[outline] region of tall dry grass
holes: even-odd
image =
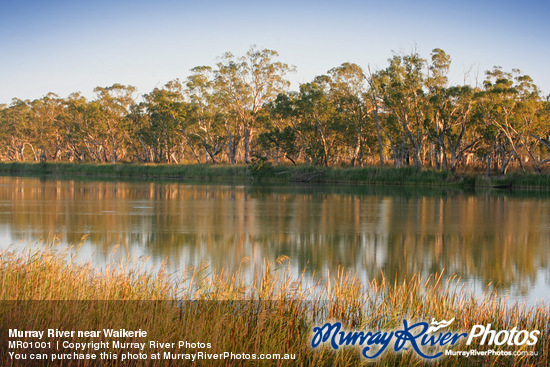
[[[547,366],[549,362],[549,308],[543,304],[532,306],[509,303],[493,294],[487,294],[480,300],[464,289],[459,279],[438,274],[427,278],[417,276],[390,285],[386,280],[365,282],[343,269],[328,275],[328,280],[313,282],[291,272],[285,256],[274,263],[264,262],[262,270],[252,273],[219,271],[203,266],[172,274],[162,268],[156,271],[148,270],[147,263],[137,259],[130,259],[97,269],[90,263],[76,261],[72,250],[58,250],[51,246],[21,251],[6,250],[0,253],[0,337],[3,347],[0,353],[0,365],[5,366],[27,365],[28,361],[15,361],[8,356],[8,329],[31,330],[101,330],[106,328],[148,331],[148,338],[125,338],[126,342],[147,342],[151,340],[176,343],[180,341],[212,343],[209,349],[146,347],[143,353],[190,353],[200,351],[211,353],[284,353],[296,355],[293,361],[270,360],[266,361],[234,359],[188,361],[164,359],[139,361],[103,360],[98,364],[77,360],[68,360],[61,364],[47,360],[31,365],[58,366],[96,365],[113,366],[139,365],[154,366],[188,365],[205,366],[277,365],[302,366],[355,366],[366,362],[357,348],[348,347],[335,351],[327,347],[310,348],[312,328],[330,320],[341,321],[348,330],[391,330],[402,326],[403,319],[421,321],[457,319],[451,328],[456,331],[467,331],[477,324],[491,324],[493,329],[541,330],[540,339],[533,350],[539,355],[535,357],[443,357],[435,363],[442,366],[515,365]],[[371,363],[376,366],[421,365],[427,363],[410,351],[399,353],[387,352]],[[111,348],[99,351],[88,348],[87,353],[109,352],[120,355],[123,351]],[[104,338],[78,338],[73,341],[83,342],[108,340]],[[524,347],[503,346],[502,350],[528,350]],[[474,345],[468,347],[462,345],[457,349],[488,348]]]

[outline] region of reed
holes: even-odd
[[[0,162],[0,172],[5,174],[50,176],[57,177],[92,177],[104,179],[170,179],[214,182],[265,183],[329,183],[416,186],[428,187],[503,188],[523,190],[528,189],[541,189],[548,190],[550,186],[550,176],[544,172],[539,174],[514,172],[504,176],[489,176],[472,173],[462,174],[412,167],[380,167],[372,166],[359,168],[347,167],[320,167],[304,165],[292,166],[272,166],[268,161],[246,165],[166,164],[142,164],[126,163],[122,164],[58,163]]]
[[[143,352],[149,355],[164,352],[191,353],[196,351],[246,353],[275,353],[295,355],[296,360],[197,360],[193,365],[199,366],[284,365],[295,366],[354,366],[365,362],[357,348],[345,347],[337,351],[324,347],[314,349],[310,347],[312,328],[330,320],[339,320],[347,329],[366,330],[387,330],[402,326],[402,320],[426,321],[456,318],[453,330],[469,330],[474,325],[491,323],[493,329],[541,330],[540,338],[533,350],[538,353],[538,357],[442,357],[437,363],[442,366],[505,365],[543,366],[549,364],[550,328],[548,307],[543,304],[531,306],[509,303],[490,292],[480,299],[466,291],[458,278],[435,274],[427,278],[416,275],[399,283],[389,284],[385,278],[366,282],[342,269],[327,275],[325,282],[308,280],[291,272],[288,258],[282,257],[274,263],[265,262],[252,275],[240,270],[229,272],[204,266],[187,269],[180,273],[168,273],[165,268],[151,271],[143,259],[129,259],[98,269],[88,262],[77,262],[73,249],[60,250],[52,246],[28,248],[23,251],[5,250],[0,253],[0,340],[7,346],[7,334],[16,319],[19,330],[45,330],[49,328],[68,330],[101,330],[106,328],[148,331],[147,339],[127,338],[130,342],[155,340],[176,343],[180,341],[212,343],[210,349],[187,348],[167,349],[147,345]],[[372,363],[377,366],[424,365],[424,361],[410,351],[402,353],[386,352]],[[192,365],[190,360],[150,359],[140,362],[115,360],[101,361],[108,366],[144,365],[151,366]],[[60,363],[45,361],[42,366],[83,366],[92,365],[85,361],[71,360]],[[24,365],[9,358],[7,348],[0,350],[0,365]],[[99,338],[75,338],[79,342],[98,341]],[[505,346],[504,350],[523,350],[519,347]],[[486,346],[473,345],[467,348],[487,349]],[[105,351],[115,354],[122,351],[112,348]],[[85,353],[100,353],[88,348]]]

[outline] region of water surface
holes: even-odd
[[[172,271],[206,262],[216,267],[232,270],[268,260],[274,262],[281,254],[289,257],[294,271],[325,275],[341,266],[357,273],[363,279],[379,278],[382,273],[391,281],[418,273],[427,274],[444,271],[459,276],[479,294],[487,286],[494,286],[503,294],[532,303],[539,299],[550,301],[550,197],[544,193],[470,192],[397,187],[301,186],[248,186],[170,182],[128,182],[43,179],[29,177],[0,177],[0,243],[4,248],[11,244],[18,246],[58,236],[63,244],[77,244],[83,235],[88,235],[80,252],[99,265],[113,259],[129,256],[150,256],[150,265],[156,266],[166,259]]]

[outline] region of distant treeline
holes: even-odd
[[[214,67],[204,66],[193,68],[185,81],[177,79],[140,97],[134,87],[119,84],[95,88],[96,99],[88,100],[77,92],[63,99],[52,93],[34,101],[15,99],[7,106],[0,105],[0,159],[4,161],[29,161],[199,163],[248,163],[255,160],[292,164],[303,162],[315,165],[339,165],[344,166],[383,165],[427,167],[450,171],[473,165],[504,174],[513,161],[523,170],[532,169],[540,172],[544,164],[550,161],[550,102],[538,89],[531,78],[516,69],[509,72],[498,67],[486,72],[482,86],[449,85],[447,76],[452,60],[442,49],[434,49],[427,60],[415,52],[405,55],[393,54],[385,69],[372,71],[351,63],[345,63],[299,86],[299,91],[286,91],[290,84],[286,78],[294,68],[278,60],[278,52],[271,50],[259,50],[253,47],[241,58],[226,52]]]

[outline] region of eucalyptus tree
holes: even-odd
[[[236,133],[231,131],[232,127],[227,116],[216,102],[214,84],[213,71],[211,67],[205,66],[199,66],[191,69],[192,74],[187,78],[185,94],[188,98],[190,105],[188,142],[190,146],[199,145],[205,154],[205,161],[215,163],[218,155],[225,149],[230,163],[235,163],[235,154],[236,150],[235,137]],[[200,162],[199,157],[193,149],[196,159]]]
[[[89,101],[83,103],[79,100],[75,100],[75,102],[73,113],[76,113],[83,123],[79,128],[82,130],[82,133],[85,137],[83,141],[84,142],[89,156],[92,161],[101,162],[113,161],[113,158],[109,148],[110,145],[108,129],[105,123],[105,118],[103,109],[101,105],[97,100]]]
[[[249,49],[245,56],[237,57],[230,53],[223,54],[214,72],[215,88],[219,102],[223,105],[225,109],[237,121],[237,129],[242,136],[244,147],[244,162],[248,164],[250,155],[250,143],[255,131],[258,114],[265,104],[275,99],[277,95],[288,87],[289,83],[284,77],[294,69],[284,63],[274,60],[279,56],[276,51],[267,49],[257,50],[254,46]]]
[[[516,106],[516,118],[525,129],[524,138],[524,149],[533,163],[535,169],[540,173],[542,165],[549,162],[548,153],[550,146],[548,139],[550,135],[549,125],[550,121],[550,112],[548,101],[543,98],[540,91],[532,79],[527,75],[518,75],[515,79],[516,88],[518,92],[517,97],[518,102]],[[546,141],[542,140],[546,137]]]
[[[71,161],[75,160],[80,161],[95,161],[99,160],[97,149],[102,144],[93,140],[90,125],[95,122],[90,113],[90,105],[86,98],[79,93],[72,93],[62,101],[64,106],[62,115],[58,118],[63,128],[61,132],[67,155],[67,159]]]
[[[380,72],[373,73],[369,68],[369,77],[368,75],[367,80],[369,87],[365,97],[369,99],[371,105],[370,110],[376,131],[376,135],[378,148],[379,161],[381,166],[384,166],[384,154],[383,133],[387,134],[384,130],[381,124],[381,116],[384,112],[383,105],[383,100],[380,89],[382,85],[383,78]]]
[[[187,115],[189,108],[188,103],[184,100],[183,91],[183,84],[177,79],[165,84],[164,88],[156,88],[148,94],[144,95],[144,100],[143,105],[145,109],[146,117],[140,131],[140,138],[144,140],[151,149],[152,162],[171,162],[178,163],[184,156],[184,144],[182,143],[186,134]]]
[[[336,118],[336,106],[331,99],[329,94],[330,84],[330,77],[323,75],[315,78],[313,82],[302,84],[300,87],[300,91],[295,101],[296,107],[296,112],[299,120],[298,125],[298,129],[304,148],[304,152],[313,164],[327,166],[334,161],[342,144],[343,135],[341,122]]]
[[[441,49],[437,48],[432,51],[431,58],[432,63],[429,67],[429,73],[426,84],[429,90],[429,100],[432,111],[431,122],[427,127],[427,131],[434,146],[433,151],[433,157],[436,169],[447,169],[446,134],[447,136],[449,118],[448,117],[449,107],[448,103],[450,102],[449,95],[447,95],[448,79],[447,75],[451,64],[451,58]]]
[[[425,85],[426,81],[424,71],[425,61],[415,52],[405,56],[395,55],[389,61],[390,65],[379,73],[380,77],[378,90],[383,100],[384,108],[389,114],[385,131],[392,148],[397,167],[408,161],[411,154],[416,167],[422,167],[422,153],[426,139],[425,124],[425,110],[426,100]]]
[[[513,158],[517,160],[523,171],[525,171],[524,162],[529,143],[528,140],[530,136],[537,136],[536,115],[541,100],[539,90],[528,75],[522,75],[518,68],[506,73],[501,67],[494,67],[493,70],[487,71],[484,83],[484,90],[479,94],[480,102],[478,106],[478,116],[491,133],[486,135],[490,140],[485,142],[491,149],[499,170],[501,174],[505,174]]]
[[[270,126],[259,137],[261,148],[275,150],[274,158],[277,164],[280,151],[294,164],[299,154],[303,154],[305,158],[313,164],[328,165],[338,160],[343,161],[347,152],[352,166],[361,164],[366,144],[368,113],[365,98],[365,77],[361,68],[357,64],[345,63],[340,66],[329,70],[327,75],[317,76],[312,82],[301,84],[299,93],[280,94],[274,102],[269,104]]]
[[[270,154],[274,157],[275,164],[279,165],[279,158],[281,154],[295,165],[296,165],[296,157],[299,152],[299,148],[297,145],[297,134],[295,129],[291,126],[287,126],[282,130],[278,127],[273,127],[259,134],[258,143],[264,151],[270,151],[274,150],[274,153]]]
[[[113,163],[117,163],[119,159],[119,150],[121,145],[128,136],[125,125],[127,121],[126,117],[130,111],[131,106],[135,103],[133,94],[134,95],[136,88],[132,86],[128,86],[116,83],[108,87],[96,87],[94,90],[96,97],[95,102],[99,111],[100,124],[102,125],[100,130],[104,140],[110,141],[105,147],[110,146],[110,150],[109,154]]]
[[[279,164],[279,156],[281,154],[295,165],[298,158],[301,154],[306,142],[304,138],[300,133],[300,116],[297,103],[298,98],[298,93],[294,92],[279,94],[274,101],[266,105],[266,109],[269,114],[269,122],[262,133],[259,134],[258,141],[261,148],[268,151],[275,150],[273,155],[276,164]]]
[[[0,138],[2,141],[3,155],[5,159],[17,161],[25,159],[25,148],[29,146],[32,153],[32,157],[36,158],[36,151],[28,137],[30,136],[30,101],[13,98],[9,106],[1,110],[1,121]]]
[[[469,85],[448,87],[445,91],[445,95],[447,99],[439,113],[441,118],[444,130],[444,136],[447,143],[444,152],[443,168],[448,169],[454,172],[460,163],[467,163],[466,155],[471,155],[475,152],[480,142],[480,137],[475,135],[473,126],[475,122],[473,116],[473,110],[476,104],[476,96],[475,91]]]
[[[449,86],[447,77],[452,59],[442,50],[437,48],[432,51],[426,84],[428,92],[428,104],[426,108],[426,130],[433,147],[433,159],[436,169],[441,169],[455,171],[459,162],[463,161],[465,153],[472,151],[479,139],[469,135],[467,129],[472,123],[472,109],[475,101],[473,89],[469,86]]]
[[[550,95],[544,100],[541,99],[536,116],[537,122],[537,132],[533,132],[530,137],[534,138],[538,143],[538,147],[529,144],[529,154],[533,159],[534,165],[537,171],[541,173],[541,167],[542,165],[550,162]]]
[[[351,63],[343,63],[343,64],[328,71],[330,88],[329,92],[332,100],[336,108],[336,117],[339,121],[344,142],[351,150],[351,157],[350,162],[351,166],[361,166],[365,150],[368,150],[372,142],[373,135],[369,133],[372,129],[369,123],[369,100],[366,94],[367,86],[365,74],[359,65]]]
[[[50,159],[56,160],[61,158],[61,154],[65,147],[64,141],[62,141],[62,133],[63,127],[60,118],[63,112],[64,107],[61,99],[55,93],[49,93],[42,98],[30,102],[29,118],[30,122],[27,133],[29,141],[34,146],[33,151],[35,155],[35,160],[39,160],[44,161]]]

